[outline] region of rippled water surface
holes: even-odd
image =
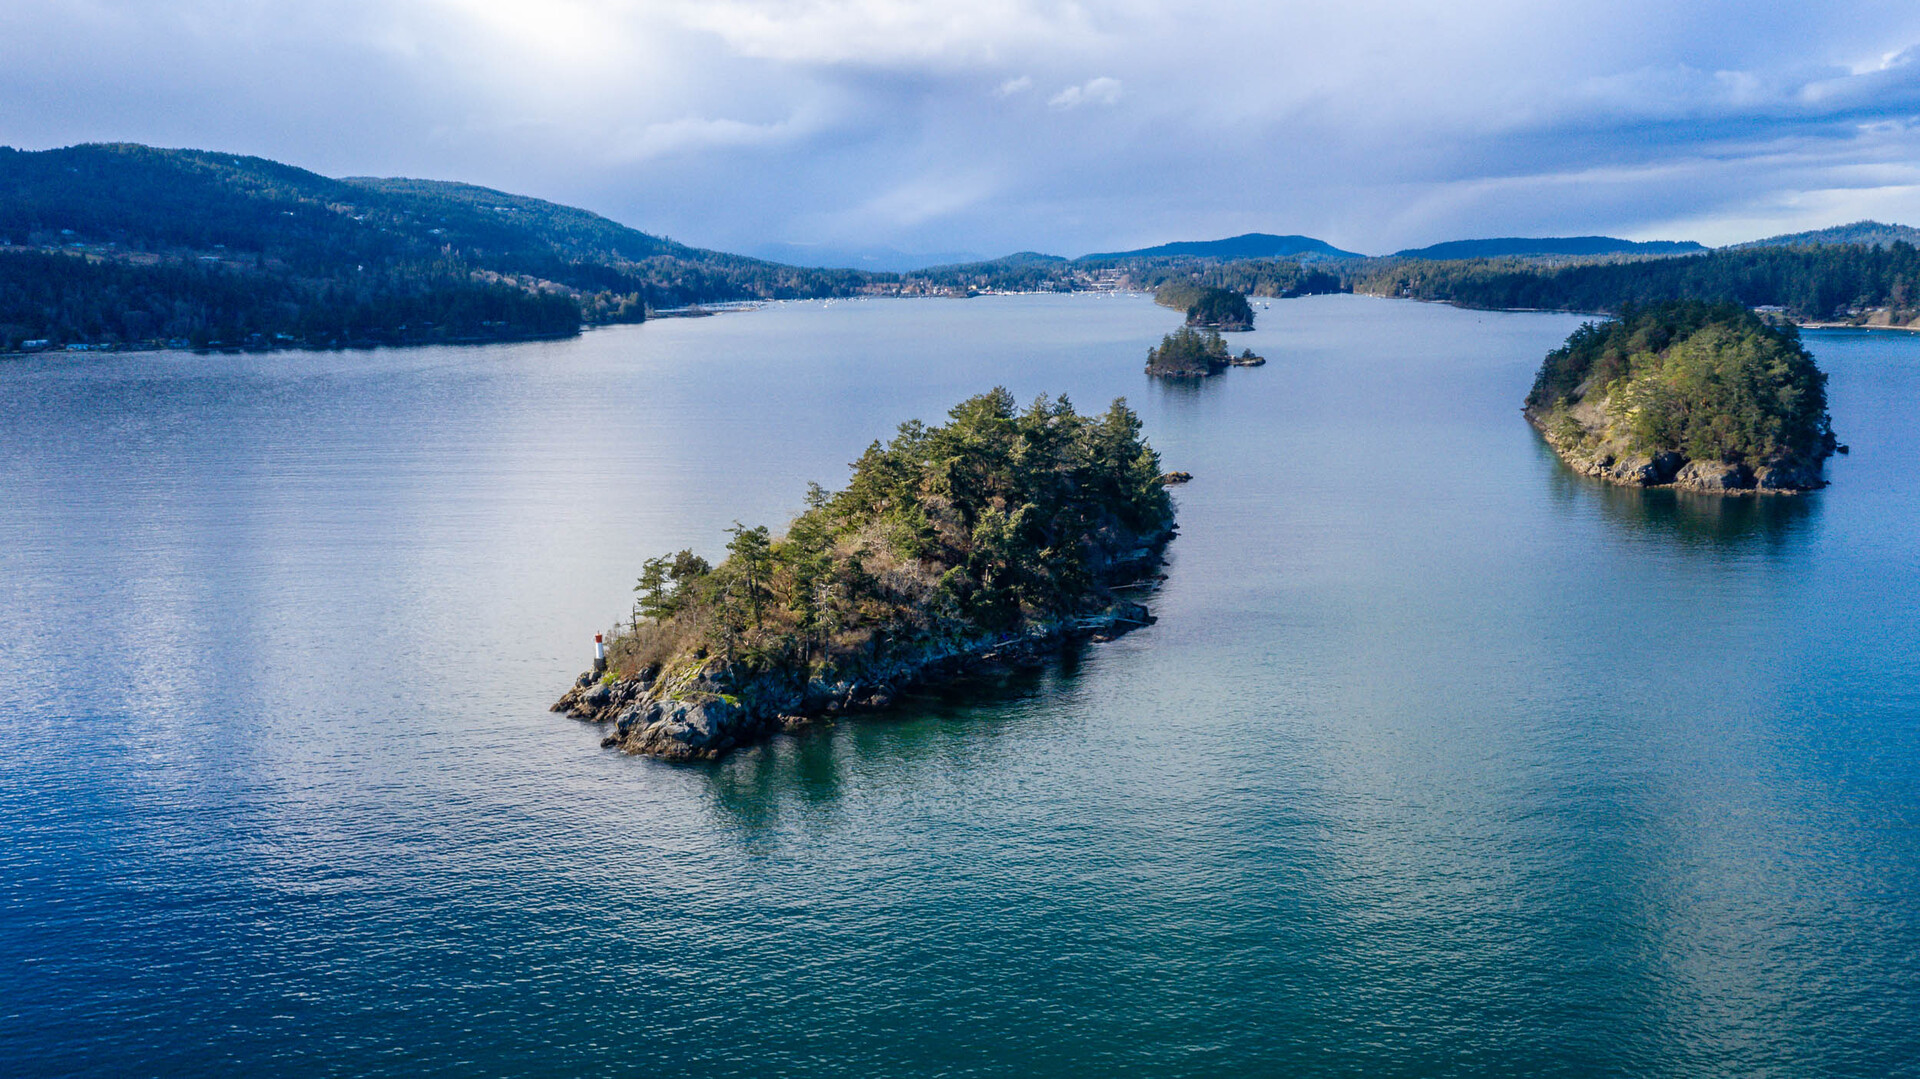
[[[339,354],[44,356],[0,364],[0,1070],[10,1074],[545,1075],[1920,1075],[1920,339],[1810,333],[1850,455],[1833,461],[1831,489],[1803,498],[1726,500],[1602,487],[1561,469],[1516,412],[1537,363],[1579,320],[1340,297],[1274,302],[1244,344],[1272,361],[1191,387],[1149,385],[1139,364],[1176,317],[1136,296],[806,304],[602,331],[565,343]],[[625,611],[642,558],[685,545],[715,553],[730,522],[783,522],[811,479],[836,486],[867,441],[997,383],[1095,408],[1126,394],[1170,467],[1192,471],[1156,625],[1035,672],[687,768],[602,752],[597,732],[544,710],[587,660],[590,635]]]

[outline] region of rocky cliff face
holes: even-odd
[[[1121,601],[1082,616],[1026,626],[1014,633],[881,644],[868,653],[807,674],[786,670],[751,670],[715,657],[678,672],[646,670],[631,678],[600,680],[589,670],[551,709],[611,729],[601,744],[628,752],[684,761],[714,758],[780,730],[794,730],[822,717],[888,707],[904,688],[943,682],[978,669],[1039,663],[1072,638],[1105,640],[1154,621],[1147,608],[1137,603]]]
[[[1617,319],[1583,324],[1543,360],[1526,400],[1525,416],[1569,465],[1578,471],[1624,485],[1677,487],[1712,493],[1804,491],[1824,486],[1821,474],[1826,457],[1839,451],[1826,405],[1825,376],[1792,327],[1779,325],[1737,304],[1675,300],[1627,307]]]
[[[1149,589],[1164,579],[1158,572],[1175,531],[1170,525],[1162,531],[1134,537],[1138,543],[1090,567],[1101,584],[1086,605],[1072,616],[1024,621],[1004,632],[966,631],[908,639],[876,635],[864,650],[799,667],[788,665],[755,666],[704,654],[665,670],[653,665],[623,678],[584,672],[550,710],[610,728],[602,746],[677,761],[712,759],[781,730],[793,730],[826,716],[886,708],[908,687],[938,684],[977,670],[1042,663],[1072,639],[1108,640],[1155,621],[1145,605],[1114,595],[1117,590]]]
[[[1691,460],[1674,450],[1650,454],[1636,452],[1611,434],[1604,395],[1596,401],[1587,396],[1571,407],[1556,411],[1528,407],[1523,414],[1564,461],[1577,472],[1626,486],[1669,487],[1711,493],[1797,493],[1825,486],[1820,464],[1791,461],[1760,462]]]

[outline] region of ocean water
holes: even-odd
[[[1566,472],[1517,414],[1535,366],[1580,320],[1336,296],[1272,302],[1234,343],[1271,360],[1194,386],[1150,385],[1139,366],[1176,316],[1134,295],[815,303],[598,331],[571,342],[334,354],[42,356],[0,363],[0,1065],[7,1075],[1887,1076],[1920,1074],[1920,406],[1920,339],[1813,332],[1843,442],[1829,489],[1806,497],[1728,500],[1606,487]],[[642,558],[686,545],[715,554],[733,520],[779,524],[798,509],[807,480],[837,485],[866,442],[996,384],[1097,408],[1126,395],[1170,467],[1190,471],[1156,625],[1033,671],[773,742],[713,765],[674,766],[599,750],[598,731],[545,711],[589,659],[591,634],[625,614]]]

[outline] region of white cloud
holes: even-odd
[[[769,123],[754,123],[725,118],[686,117],[649,124],[618,139],[614,152],[630,160],[641,161],[677,153],[719,149],[763,147],[797,142],[819,129],[806,118],[796,117]]]
[[[1250,230],[1315,233],[1348,248],[1381,251],[1479,233],[1697,231],[1700,238],[1855,206],[1920,222],[1920,193],[1908,168],[1920,155],[1920,10],[1908,0],[1807,0],[1756,19],[1740,0],[1564,0],[1347,0],[1340,5],[1241,0],[978,0],[962,5],[889,0],[61,0],[0,3],[0,142],[33,147],[112,138],[259,153],[333,173],[453,177],[576,203],[687,241],[736,249],[785,240],[862,243],[914,250],[1096,250]]]
[[[971,0],[967,3],[930,3],[907,0],[692,0],[672,6],[674,17],[685,25],[713,32],[744,56],[800,63],[870,65],[931,64],[942,67],[994,64],[1022,50],[1071,48],[1091,35],[1089,18],[1078,3],[1031,0]]]
[[[1055,109],[1071,109],[1086,105],[1114,105],[1119,101],[1122,93],[1122,85],[1119,79],[1103,76],[1094,78],[1083,84],[1066,87],[1049,100],[1048,104]]]

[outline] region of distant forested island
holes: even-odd
[[[1234,290],[1187,283],[1169,283],[1156,290],[1154,298],[1157,304],[1183,311],[1188,326],[1226,332],[1246,331],[1253,329],[1254,313],[1244,294]]]
[[[1233,356],[1219,332],[1211,329],[1201,330],[1188,324],[1165,336],[1161,344],[1149,350],[1145,371],[1148,375],[1171,378],[1195,378],[1208,377],[1219,373],[1229,366],[1253,367],[1264,365],[1265,359],[1244,349],[1239,357]]]
[[[1703,491],[1801,491],[1821,486],[1823,462],[1837,448],[1826,406],[1825,379],[1791,327],[1772,325],[1739,305],[1674,301],[1627,309],[1618,320],[1584,325],[1545,359],[1525,403],[1525,414],[1569,465],[1586,474],[1633,486],[1673,485]]]
[[[605,676],[589,671],[554,707],[580,718],[613,724],[606,745],[673,759],[709,758],[774,730],[834,712],[884,706],[908,686],[945,679],[979,665],[1025,661],[1044,655],[1069,637],[1117,634],[1152,619],[1123,589],[1153,575],[1174,532],[1174,508],[1137,416],[1118,400],[1101,416],[1080,415],[1065,398],[1041,398],[1022,410],[1002,388],[956,405],[943,425],[905,423],[890,444],[873,443],[855,464],[849,485],[835,493],[815,487],[783,535],[735,524],[725,559],[715,565],[687,550],[645,562],[634,617],[613,637]]]

